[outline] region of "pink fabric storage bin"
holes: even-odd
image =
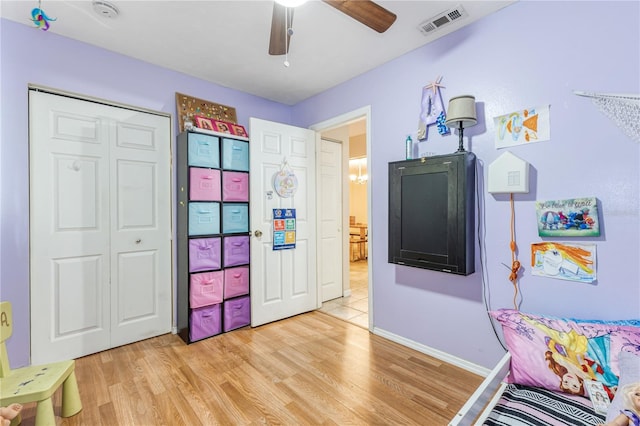
[[[247,294],[249,293],[249,266],[243,266],[241,267],[235,267],[224,270],[224,289],[223,294],[225,299]]]
[[[241,265],[249,263],[249,236],[233,236],[233,237],[224,237],[224,265],[225,267]]]
[[[223,295],[224,275],[223,271],[217,271],[213,272],[208,272],[192,274],[190,276],[190,286],[189,290],[190,300],[190,308],[196,308],[221,303],[223,299]]]
[[[208,270],[220,269],[221,263],[221,243],[220,238],[205,238],[189,239],[189,272],[196,272]]]
[[[222,199],[225,201],[249,201],[249,173],[231,172],[224,171],[222,174]]]
[[[191,167],[189,170],[190,176],[189,186],[190,190],[189,199],[197,201],[221,201],[221,184],[220,171],[218,170]]]
[[[238,328],[246,326],[250,324],[250,296],[244,296],[238,298],[226,300],[223,304],[223,330],[226,332]]]
[[[221,308],[221,304],[217,304],[215,305],[207,306],[191,310],[190,317],[190,340],[193,341],[198,340],[216,335],[222,333]]]

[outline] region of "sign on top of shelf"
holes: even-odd
[[[196,115],[194,118],[195,120],[195,124],[197,128],[222,133],[243,137],[248,137],[244,126],[234,123],[218,120],[208,118]]]

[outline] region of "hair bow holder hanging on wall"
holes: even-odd
[[[518,275],[521,268],[521,263],[517,259],[517,248],[515,232],[515,211],[513,193],[529,193],[529,163],[508,151],[506,151],[501,155],[488,166],[488,192],[493,194],[506,193],[510,194],[510,207],[511,211],[510,230],[511,239],[510,242],[511,259],[512,263],[510,268],[506,265],[511,271],[509,278],[514,288],[514,295],[513,299],[514,309],[519,310],[518,295]]]
[[[273,186],[276,193],[283,198],[288,198],[294,195],[298,188],[298,179],[285,158],[283,158],[280,168],[273,176]]]

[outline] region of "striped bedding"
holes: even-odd
[[[484,423],[485,426],[546,426],[550,425],[591,426],[604,423],[605,417],[595,413],[589,399],[584,397],[549,391],[544,389],[512,384],[508,384],[500,400]]]

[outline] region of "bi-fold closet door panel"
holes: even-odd
[[[77,357],[168,332],[171,326],[171,248],[170,117],[91,102],[75,98],[30,90],[30,246],[31,342],[32,362],[36,364]]]

